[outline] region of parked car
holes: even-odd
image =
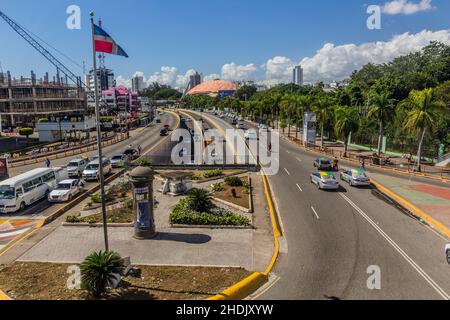
[[[74,159],[76,160],[71,160],[67,165],[68,178],[77,178],[81,177],[84,170],[87,164],[87,160],[83,159]]]
[[[156,118],[155,121],[157,123],[161,123],[161,119],[160,118]]]
[[[365,172],[364,170],[357,169],[354,169],[350,170],[345,170],[340,173],[340,179],[349,183],[350,186],[369,186],[371,183],[369,178]]]
[[[118,154],[114,155],[111,159],[111,164],[112,168],[120,168],[124,166],[127,160],[127,159],[126,155],[122,153],[123,154]]]
[[[327,158],[318,158],[320,159],[316,159],[314,163],[314,167],[315,167],[319,170],[332,170],[333,166],[331,160]]]
[[[84,190],[84,184],[81,180],[77,179],[69,179],[63,181],[58,184],[54,190],[49,193],[48,198],[48,202],[65,202],[70,201]]]
[[[87,181],[99,181],[100,176],[99,174],[99,170],[100,164],[99,159],[93,161],[88,164],[83,172],[83,179]],[[103,157],[103,174],[104,176],[111,173],[112,171],[111,161],[106,157]]]
[[[237,125],[237,120],[233,118],[231,122],[232,125]]]
[[[446,245],[445,250],[446,258],[448,263],[450,264],[450,243]]]
[[[317,172],[311,174],[311,183],[316,184],[318,188],[318,189],[323,190],[321,189],[334,190],[339,189],[339,184],[335,177],[333,173],[329,172]]]
[[[238,122],[236,125],[236,129],[245,129],[245,126],[243,122]]]

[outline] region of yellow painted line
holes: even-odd
[[[7,295],[6,295],[0,288],[0,301],[13,300]]]
[[[427,214],[422,210],[407,200],[400,196],[394,192],[373,179],[370,180],[379,190],[387,195],[399,203],[415,215],[419,217],[425,221],[430,225],[439,231],[443,234],[450,238],[450,229],[444,225],[444,224],[433,218]]]

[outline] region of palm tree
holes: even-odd
[[[355,132],[358,127],[358,123],[357,119],[358,109],[355,107],[344,106],[340,106],[335,109],[335,114],[336,122],[335,127],[336,135],[343,139],[344,143],[344,157],[348,156],[347,155],[348,147],[348,138],[351,132]]]
[[[202,213],[203,212],[208,212],[213,206],[211,199],[212,199],[210,192],[204,189],[193,189],[188,192],[187,196],[186,209],[188,210]]]
[[[421,171],[421,163],[424,139],[427,130],[432,130],[433,124],[437,121],[439,109],[445,107],[445,104],[439,101],[434,100],[433,89],[426,89],[421,91],[413,90],[402,106],[409,110],[404,121],[404,128],[405,130],[413,133],[418,132],[419,143],[417,156],[418,158],[418,171]]]
[[[324,129],[325,125],[329,123],[333,117],[333,113],[331,108],[332,104],[332,102],[330,98],[326,97],[321,97],[323,98],[318,98],[313,105],[313,111],[315,112],[317,120],[320,123],[321,127],[321,145],[323,148],[324,144]]]
[[[387,121],[393,114],[393,105],[392,101],[388,92],[382,92],[380,93],[374,93],[371,98],[371,103],[368,115],[369,118],[373,117],[377,119],[380,125],[378,141],[377,155],[380,156],[381,154],[382,144],[384,133],[385,125]]]
[[[102,251],[98,252],[95,252],[89,255],[81,264],[81,277],[82,285],[94,298],[99,298],[106,292],[107,288],[113,284],[123,272],[124,268],[120,255],[114,252],[108,251]]]

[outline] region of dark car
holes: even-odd
[[[314,163],[314,167],[315,167],[320,170],[332,170],[333,166],[331,160],[327,158],[318,158],[320,159],[316,159]]]
[[[129,148],[124,151],[124,153],[123,153],[128,160],[133,160],[137,159],[140,155],[138,150],[133,148]]]
[[[161,123],[161,119],[158,118],[154,121],[156,121],[156,123]]]
[[[165,128],[164,128],[160,130],[160,136],[167,136],[168,134],[168,130]]]

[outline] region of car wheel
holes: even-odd
[[[448,251],[447,252],[447,261],[450,265],[450,250]]]
[[[22,202],[20,205],[19,210],[21,211],[25,210],[26,206],[25,202]]]
[[[317,185],[318,190],[321,190],[321,187],[319,182]]]

